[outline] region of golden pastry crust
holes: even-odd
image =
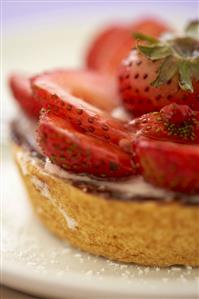
[[[20,146],[13,144],[13,150],[16,161],[31,201],[35,211],[41,220],[48,228],[52,232],[62,239],[69,241],[72,245],[95,255],[103,256],[113,260],[135,263],[142,265],[156,266],[183,265],[199,266],[199,205],[184,205],[179,202],[160,201],[153,199],[142,202],[137,201],[125,201],[113,199],[106,199],[100,196],[86,193],[74,186],[70,182],[49,174],[45,171],[42,161],[31,157],[31,153]]]

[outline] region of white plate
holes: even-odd
[[[196,298],[199,294],[198,269],[174,267],[162,270],[157,268],[142,267],[117,263],[81,252],[60,241],[50,234],[33,214],[10,154],[8,146],[4,145],[3,151],[1,184],[0,188],[2,193],[2,241],[1,245],[3,284],[37,295],[43,295],[58,298],[64,298],[69,296],[85,298],[101,297],[124,298]],[[74,21],[71,27],[64,27],[63,22],[58,25],[46,23],[38,26],[27,23],[26,28],[20,29],[15,28],[15,32],[9,33],[8,29],[3,48],[5,55],[3,72],[5,81],[8,73],[14,69],[24,69],[29,72],[33,72],[48,69],[55,66],[62,66],[67,65],[71,66],[80,65],[82,58],[80,54],[85,46],[87,38],[94,31],[99,19],[95,23],[92,17],[92,26],[84,21],[84,26],[77,25]],[[4,87],[4,97],[5,101],[3,117],[7,119],[14,115],[13,104],[9,105],[9,94]],[[174,16],[175,11],[171,12],[171,20]],[[160,7],[159,12],[166,11]],[[176,24],[178,19],[173,18]]]

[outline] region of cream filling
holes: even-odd
[[[98,180],[84,175],[80,175],[71,173],[64,170],[58,166],[50,162],[51,161],[47,158],[45,163],[44,168],[48,173],[56,176],[63,179],[74,181],[79,181],[93,184],[100,188],[97,190],[102,190],[107,189],[111,191],[116,192],[125,193],[126,198],[139,197],[139,196],[157,198],[163,198],[164,200],[171,201],[174,197],[176,193],[174,192],[159,188],[145,182],[141,176],[132,177],[123,181],[114,181]],[[190,200],[195,202],[199,202],[199,198],[198,194],[193,196],[189,196]]]

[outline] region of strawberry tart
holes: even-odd
[[[166,34],[170,27],[158,20],[147,19],[128,25],[118,24],[112,25],[97,36],[89,48],[86,60],[86,67],[79,70],[67,69],[58,69],[30,76],[16,74],[10,75],[9,84],[13,95],[21,109],[21,115],[11,123],[11,140],[14,156],[34,210],[46,227],[58,237],[87,252],[114,260],[152,266],[188,265],[199,266],[199,41],[198,37],[199,21],[191,21],[182,35]]]

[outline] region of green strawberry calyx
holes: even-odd
[[[157,39],[150,36],[139,33],[134,33],[134,37],[138,40],[145,41],[144,45],[138,43],[137,47],[140,52],[145,56],[151,60],[156,61],[161,60],[161,62],[156,79],[151,83],[152,86],[157,87],[167,83],[170,80],[177,74],[178,76],[178,82],[181,89],[188,92],[194,92],[192,81],[194,80],[199,81],[199,20],[196,20],[189,23],[185,29],[185,32],[183,36],[171,38],[167,40],[162,41]]]

